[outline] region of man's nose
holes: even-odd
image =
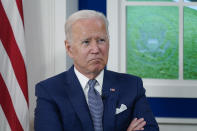
[[[98,53],[99,51],[99,46],[97,42],[97,41],[94,40],[91,45],[91,53]]]

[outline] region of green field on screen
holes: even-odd
[[[184,7],[184,79],[197,79],[197,6],[196,6],[192,8]]]
[[[178,15],[179,10],[178,7],[172,6],[174,7],[162,6],[128,6],[126,12],[126,31],[127,35],[126,37],[127,47],[126,51],[127,57],[126,61],[127,69],[127,73],[133,74],[145,78],[171,79],[178,79],[179,69],[178,53],[179,47],[178,48],[179,24],[179,13]]]

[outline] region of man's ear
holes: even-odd
[[[73,55],[72,50],[71,44],[68,42],[68,40],[63,41],[65,42],[65,45],[66,51],[70,58],[71,56],[71,59]]]

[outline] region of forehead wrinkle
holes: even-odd
[[[108,35],[106,33],[98,32],[93,32],[95,33],[90,32],[86,33],[88,32],[82,32],[85,37],[87,34],[87,37],[106,37]]]
[[[79,39],[80,41],[87,40],[98,39],[102,38],[103,39],[108,39],[107,35],[100,35],[94,34],[90,36],[89,34],[87,37],[82,37]]]
[[[75,36],[79,38],[76,39],[80,39],[82,40],[91,38],[102,37],[107,37],[108,39],[108,36],[106,28],[105,23],[101,20],[100,19],[95,21],[95,19],[93,18],[89,19],[80,19],[73,23],[72,28],[72,34],[75,38]],[[87,26],[90,25],[91,22],[91,26]],[[79,33],[80,31],[81,35]],[[77,36],[75,34],[76,32]],[[97,28],[94,28],[95,27]]]

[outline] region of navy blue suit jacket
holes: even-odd
[[[77,77],[74,72],[73,65],[69,70],[39,83],[36,86],[37,106],[35,110],[35,131],[92,131],[94,130],[92,121],[87,102],[86,102],[83,90]],[[104,75],[102,95],[104,104],[103,127],[104,131],[125,131],[128,127],[133,118],[144,118],[147,123],[145,127],[145,131],[158,131],[159,129],[148,103],[145,94],[145,90],[143,87],[142,80],[138,77],[126,74],[116,73],[108,70],[104,70]],[[124,111],[116,115],[116,108],[120,108],[121,103],[127,105],[127,110]],[[114,87],[115,91],[109,90]]]

